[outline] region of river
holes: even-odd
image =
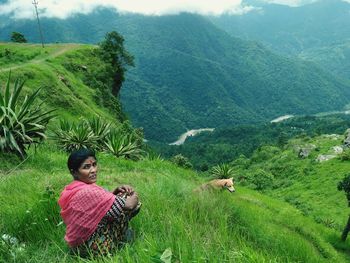
[[[214,131],[214,128],[204,128],[200,129],[196,129],[190,130],[184,133],[180,136],[178,140],[172,143],[169,143],[169,145],[182,145],[189,136],[194,136],[202,132],[207,131],[205,132],[210,132]]]

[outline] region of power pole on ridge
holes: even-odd
[[[32,4],[34,5],[36,13],[38,26],[41,40],[42,46],[44,48],[43,34],[42,33],[40,22],[37,8],[38,3],[37,0],[33,0]]]

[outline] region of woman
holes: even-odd
[[[65,239],[70,247],[81,256],[94,255],[100,254],[105,255],[110,253],[126,241],[126,237],[128,226],[128,221],[139,212],[140,206],[137,194],[132,187],[125,185],[118,187],[111,193],[96,185],[97,175],[97,160],[93,151],[85,149],[81,149],[72,153],[68,159],[68,167],[73,177],[74,181],[65,187],[58,202],[61,208],[61,215],[67,227],[66,232]]]

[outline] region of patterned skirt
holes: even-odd
[[[87,241],[77,247],[72,248],[74,254],[78,255],[81,257],[94,257],[100,255],[104,256],[106,255],[110,255],[127,242],[126,236],[127,237],[128,224],[129,218],[124,214],[122,214],[118,221],[111,217],[107,215],[101,220],[97,227],[97,228]]]

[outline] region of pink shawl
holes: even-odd
[[[100,221],[111,207],[115,199],[115,195],[94,184],[89,184],[79,181],[74,181],[66,186],[61,194],[58,202],[61,208],[61,215],[65,224],[67,225],[65,239],[70,247],[75,247],[85,242],[96,229],[98,224]]]

